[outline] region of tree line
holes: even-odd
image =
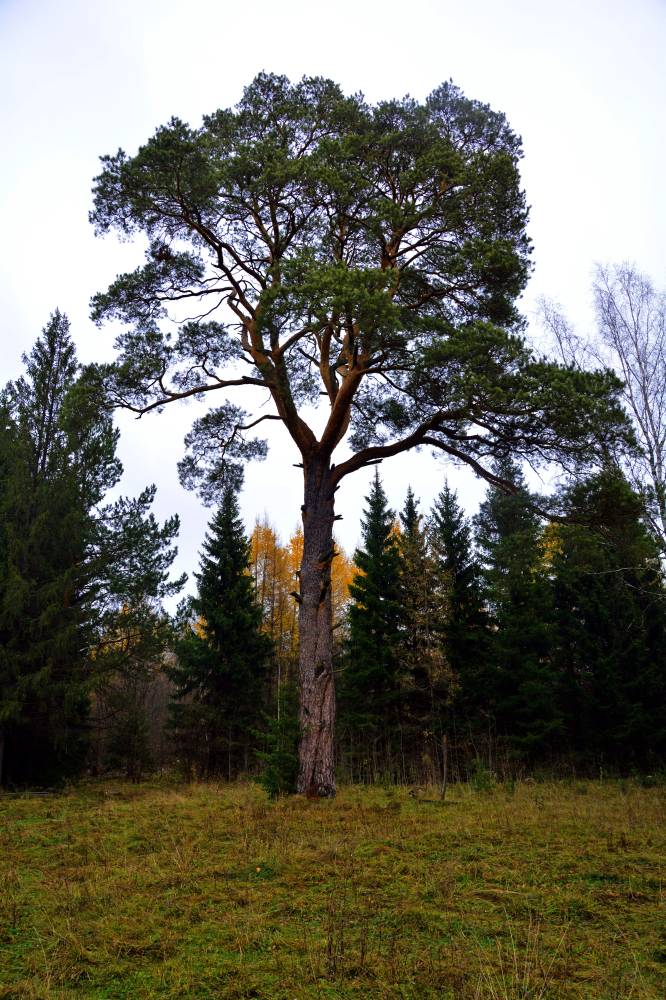
[[[362,541],[351,563],[343,552],[335,555],[340,564],[334,664],[338,702],[336,736],[338,772],[348,781],[437,781],[441,776],[444,739],[458,774],[466,777],[478,766],[507,775],[540,767],[565,773],[627,772],[660,767],[666,750],[666,594],[658,541],[649,530],[644,503],[615,465],[595,471],[559,492],[559,521],[545,521],[518,465],[507,457],[495,464],[497,476],[513,485],[510,493],[490,487],[476,517],[467,517],[448,483],[425,516],[410,488],[397,518],[376,471],[360,525]],[[297,772],[297,649],[293,581],[298,572],[299,531],[283,547],[268,524],[257,524],[250,540],[246,539],[232,488],[210,525],[198,577],[198,596],[190,602],[178,649],[177,692],[182,699],[173,747],[193,774],[234,776],[262,769],[269,791],[294,791]]]
[[[284,544],[265,516],[247,538],[234,485],[227,485],[204,540],[195,594],[170,618],[162,601],[178,592],[185,580],[169,581],[178,517],[159,525],[150,512],[154,486],[134,498],[104,499],[122,473],[116,454],[118,435],[87,370],[78,364],[66,317],[56,311],[25,361],[26,375],[6,386],[1,399],[0,728],[3,785],[45,784],[82,773],[121,770],[133,779],[156,766],[178,768],[189,776],[227,778],[263,773],[269,792],[294,791],[297,776],[298,716],[298,583],[304,535],[298,527]],[[390,509],[377,468],[359,526],[361,543],[351,560],[336,541],[332,562],[333,657],[338,706],[336,740],[338,772],[352,782],[438,780],[444,737],[461,776],[480,762],[492,770],[544,767],[624,771],[659,767],[666,750],[666,601],[661,546],[645,502],[612,460],[559,490],[556,519],[543,518],[518,464],[507,455],[493,465],[493,474],[511,489],[489,487],[476,518],[467,517],[447,482],[426,515],[410,488],[398,515]]]
[[[438,778],[443,736],[458,750],[457,762],[465,775],[479,761],[489,770],[510,772],[537,767],[587,772],[659,768],[666,749],[665,590],[658,543],[646,526],[644,504],[614,465],[588,475],[559,493],[560,522],[541,519],[519,466],[507,457],[494,465],[498,476],[514,485],[511,494],[490,488],[475,518],[467,519],[453,490],[446,484],[427,517],[421,517],[412,492],[407,495],[397,529],[378,476],[367,499],[362,546],[354,558],[359,571],[351,587],[348,646],[340,668],[340,756],[351,776],[364,780]]]

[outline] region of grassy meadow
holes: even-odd
[[[521,783],[486,788],[453,785],[444,804],[411,797],[407,789],[343,788],[335,801],[284,800],[271,803],[257,786],[90,783],[56,795],[0,795],[0,998],[305,998],[399,997],[410,998],[663,998],[666,994],[666,915],[664,911],[664,863],[666,859],[666,787],[628,782]]]

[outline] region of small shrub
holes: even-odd
[[[291,684],[282,685],[278,697],[278,714],[268,720],[268,728],[264,738],[266,749],[257,753],[264,766],[259,782],[271,798],[295,793],[298,770],[298,746],[299,734],[298,711],[298,698],[295,685]]]
[[[493,775],[478,755],[472,763],[469,779],[469,783],[474,790],[481,793],[491,793],[495,786],[495,780]]]
[[[666,786],[666,771],[662,770],[658,770],[651,773],[641,774],[639,777],[639,783],[642,788],[648,789]]]

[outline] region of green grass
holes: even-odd
[[[519,784],[484,792],[454,785],[445,804],[416,801],[403,790],[344,788],[334,802],[294,799],[270,803],[256,786],[125,784],[98,782],[48,797],[0,795],[0,998],[270,997],[503,998],[655,998],[666,997],[666,944],[663,881],[666,852],[666,789],[629,782]]]

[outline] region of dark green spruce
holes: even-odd
[[[349,609],[349,649],[340,683],[341,719],[344,745],[352,756],[357,742],[374,778],[379,770],[394,767],[399,749],[401,714],[401,687],[405,669],[401,657],[402,632],[401,573],[400,556],[394,526],[394,513],[388,508],[387,498],[376,470],[361,522],[362,546],[355,552],[354,561],[358,571],[350,588],[352,602]]]
[[[121,472],[115,457],[116,433],[80,372],[66,316],[55,312],[25,361],[26,374],[5,388],[4,405],[13,446],[5,480],[3,533],[6,561],[0,605],[0,722],[4,737],[3,784],[49,784],[80,770],[87,750],[90,673],[87,651],[94,637],[95,580],[89,561],[94,534],[93,509]]]
[[[248,770],[253,760],[254,732],[261,726],[271,642],[261,631],[261,611],[256,599],[252,577],[249,572],[250,548],[239,513],[235,490],[230,484],[224,490],[219,508],[210,523],[203,547],[197,579],[197,595],[190,602],[182,636],[176,645],[177,662],[170,672],[178,693],[172,707],[172,724],[177,754],[189,769],[201,776],[220,776],[230,779]]]
[[[442,631],[446,619],[447,593],[433,556],[427,532],[418,509],[418,503],[410,486],[400,516],[401,530],[397,541],[400,557],[401,635],[399,651],[403,669],[403,728],[413,753],[432,752],[432,746],[424,751],[424,747],[434,739],[438,741],[445,729],[447,709],[454,691],[453,679],[442,643]]]
[[[447,482],[435,501],[429,517],[428,535],[436,572],[436,579],[444,614],[439,620],[439,633],[444,659],[450,671],[455,696],[451,708],[460,736],[467,732],[487,729],[487,697],[489,678],[489,623],[478,561],[473,546],[471,525],[459,504],[455,491],[450,488]]]
[[[56,310],[25,361],[26,374],[6,386],[1,399],[0,464],[0,716],[0,775],[3,785],[49,785],[79,772],[89,758],[91,693],[100,682],[132,659],[117,646],[112,658],[105,656],[113,642],[119,615],[126,621],[129,608],[167,596],[166,572],[174,555],[167,548],[179,525],[176,517],[160,529],[147,511],[154,494],[153,488],[137,499],[104,504],[105,493],[118,482],[122,469],[115,453],[118,435],[92,370],[80,368],[66,317]],[[132,646],[142,629],[134,622]],[[145,624],[144,633],[152,635],[152,624]]]
[[[644,505],[617,470],[609,468],[566,491],[563,510],[577,522],[555,528],[552,538],[552,584],[555,625],[553,660],[559,675],[560,711],[566,723],[565,749],[576,763],[589,769],[607,766],[613,770],[652,769],[662,766],[666,752],[666,596],[658,542],[646,531]]]
[[[486,690],[488,721],[493,723],[497,733],[518,756],[531,760],[551,755],[560,749],[564,723],[557,705],[557,682],[550,658],[551,626],[551,597],[545,565],[540,518],[533,510],[530,496],[520,469],[510,458],[495,462],[494,473],[512,486],[514,493],[490,488],[476,519],[477,541],[481,555],[484,586],[491,623],[489,650],[491,669]]]

